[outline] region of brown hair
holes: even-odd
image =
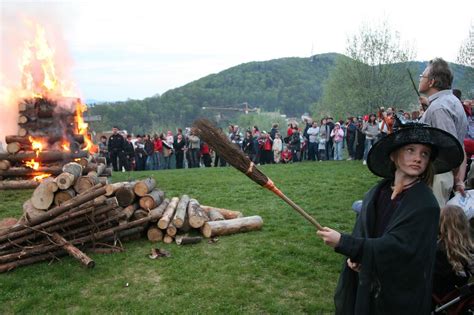
[[[464,270],[464,265],[471,265],[473,259],[472,252],[474,249],[474,245],[470,237],[470,229],[469,222],[462,208],[452,205],[447,205],[441,209],[440,215],[439,240],[446,252],[449,263],[452,265],[454,271],[461,274]]]

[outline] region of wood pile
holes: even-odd
[[[4,224],[0,223],[0,272],[4,272],[23,266],[46,260],[52,260],[68,254],[74,257],[90,269],[96,264],[86,253],[109,253],[123,250],[120,240],[145,235],[151,241],[169,243],[175,242],[180,245],[193,244],[201,241],[200,232],[205,237],[211,237],[261,229],[263,222],[259,216],[243,217],[241,212],[206,206],[201,206],[197,200],[185,195],[178,197],[166,198],[165,193],[157,187],[155,179],[149,178],[141,181],[106,184],[97,179],[96,175],[90,173],[86,176],[81,176],[82,165],[72,162],[64,166],[64,172],[54,179],[46,179],[36,188],[31,197],[23,205],[24,215],[16,222],[10,218]]]
[[[77,109],[81,104],[78,98],[64,98],[53,101],[45,98],[35,98],[33,99],[25,99],[19,104],[18,135],[7,135],[5,139],[6,147],[4,152],[0,152],[0,189],[22,189],[33,188],[39,186],[39,180],[33,180],[34,177],[46,174],[56,176],[62,173],[62,169],[65,164],[74,161],[80,163],[83,167],[83,176],[92,171],[96,172],[99,176],[111,176],[111,169],[106,167],[105,158],[93,158],[87,149],[87,139],[80,132]]]

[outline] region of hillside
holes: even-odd
[[[322,96],[325,81],[336,62],[336,58],[348,58],[340,54],[330,53],[312,56],[311,58],[284,58],[267,61],[246,63],[225,70],[216,74],[212,74],[178,88],[167,91],[163,95],[147,98],[143,100],[130,100],[123,102],[107,103],[90,108],[90,115],[101,115],[103,120],[99,123],[91,124],[95,131],[110,130],[116,123],[119,127],[135,133],[140,133],[156,131],[181,126],[188,126],[197,116],[214,116],[215,112],[207,110],[202,110],[202,107],[232,107],[247,101],[251,107],[258,107],[263,111],[278,111],[289,116],[299,116],[305,112],[309,112],[312,107]],[[466,72],[466,67],[452,64],[455,75],[455,86],[460,82],[465,82]],[[409,62],[419,69],[419,74],[424,69],[426,62]],[[407,65],[398,64],[393,67],[406,67]],[[462,91],[467,88],[461,85]],[[413,88],[407,84],[407,89]]]

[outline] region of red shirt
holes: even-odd
[[[291,151],[283,151],[281,154],[282,161],[283,160],[291,160],[292,158],[292,156]]]
[[[264,150],[269,151],[273,150],[272,149],[272,143],[270,139],[266,139],[264,143]]]
[[[208,154],[210,153],[208,144],[207,143],[203,143],[201,147],[201,154],[206,155],[204,154]]]
[[[162,152],[163,147],[162,140],[158,138],[157,140],[154,140],[154,151],[157,152]]]

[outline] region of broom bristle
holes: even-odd
[[[199,119],[194,122],[194,130],[197,136],[206,143],[214,150],[215,150],[220,157],[263,187],[269,181],[268,177],[262,173],[238,147],[229,140],[223,132],[218,129],[207,119]]]

